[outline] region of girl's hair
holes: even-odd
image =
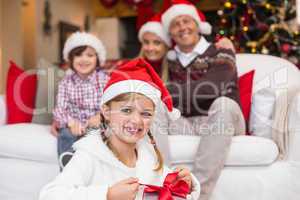
[[[154,170],[155,171],[161,171],[163,167],[163,158],[161,153],[158,148],[155,140],[151,132],[150,131],[147,133],[150,139],[150,141],[154,148],[157,158],[158,161],[157,166]]]
[[[158,148],[154,138],[152,134],[149,129],[149,132],[147,133],[149,138],[150,138],[150,143],[152,144],[156,154],[158,163],[157,162],[157,167],[153,170],[156,171],[161,171],[163,167],[163,158],[161,153]],[[111,102],[114,102],[127,101],[134,97],[135,95],[139,95],[136,93],[124,93],[126,94],[121,94],[117,96],[111,100],[106,103],[107,106],[110,106]],[[106,142],[108,138],[107,137],[105,134],[105,130],[107,126],[108,121],[105,121],[103,114],[102,117],[102,128],[101,135],[104,142]]]
[[[162,63],[161,71],[162,70],[161,74],[161,78],[165,84],[166,82],[167,84],[169,77],[169,67],[167,59],[167,56],[164,56]]]
[[[68,58],[70,63],[70,67],[73,71],[74,69],[73,64],[74,58],[75,56],[79,56],[89,47],[86,45],[82,46],[80,46],[75,48],[71,50],[68,56]],[[100,67],[99,58],[98,60],[98,56],[96,53],[97,59],[96,68],[99,67]]]

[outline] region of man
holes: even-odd
[[[175,43],[175,57],[168,60],[169,68],[169,84],[168,88],[172,96],[174,104],[182,113],[182,117],[178,120],[170,124],[169,130],[170,134],[178,134],[201,135],[201,139],[196,156],[194,164],[193,171],[201,183],[201,194],[200,199],[205,200],[209,199],[217,181],[226,159],[233,135],[245,134],[245,122],[239,104],[240,102],[237,81],[237,70],[235,64],[235,57],[234,52],[230,49],[218,49],[213,45],[207,42],[201,34],[208,34],[211,28],[194,6],[188,2],[183,0],[177,0],[171,7],[166,10],[162,16],[162,24]]]

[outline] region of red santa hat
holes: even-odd
[[[106,51],[104,46],[102,42],[95,36],[89,33],[83,32],[75,32],[69,37],[65,43],[63,51],[63,57],[65,61],[69,61],[69,53],[75,48],[82,46],[88,46],[94,48],[98,56],[99,62],[102,66],[105,62],[106,58]]]
[[[211,34],[212,30],[212,26],[207,22],[206,21],[204,14],[200,11],[192,4],[189,1],[185,0],[172,0],[172,4],[162,15],[162,24],[167,33],[168,31],[169,33],[169,28],[171,23],[173,19],[181,15],[187,15],[192,17],[197,23],[199,27],[199,32],[202,34],[207,35]]]
[[[127,93],[137,93],[142,94],[151,99],[156,106],[156,108],[167,108],[169,116],[171,120],[177,120],[180,116],[180,111],[173,107],[172,97],[157,73],[155,71],[152,66],[143,59],[141,58],[130,61],[114,70],[111,74],[110,79],[106,85],[102,97],[101,101],[101,105],[105,104],[119,95]]]
[[[165,31],[161,23],[161,13],[157,14],[153,17],[140,28],[138,35],[139,40],[141,43],[143,39],[143,35],[147,32],[150,32],[156,34],[169,48],[171,45],[171,40],[168,35]]]

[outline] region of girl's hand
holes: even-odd
[[[185,181],[188,185],[191,191],[192,181],[192,179],[190,170],[185,167],[181,166],[178,167],[175,170],[175,172],[179,172],[177,178],[177,180],[181,180]]]
[[[233,44],[232,41],[225,37],[223,38],[221,38],[217,43],[216,41],[215,45],[218,49],[222,48],[227,49],[231,49],[235,54],[235,49]]]
[[[75,120],[71,120],[68,122],[68,126],[72,135],[77,136],[81,136],[85,134],[86,127],[82,125],[79,121]]]
[[[125,179],[115,184],[108,189],[107,196],[107,200],[118,200],[123,199],[130,200],[134,200],[138,191],[139,186],[138,179],[136,178],[127,178],[129,179]]]
[[[87,121],[87,126],[91,128],[96,128],[100,126],[101,122],[101,117],[100,113],[97,113],[97,114],[89,118],[88,123]]]

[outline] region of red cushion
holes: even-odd
[[[253,85],[253,81],[255,70],[251,70],[253,71],[248,72],[243,75],[239,77],[239,82],[238,80],[239,86],[240,97],[241,107],[242,111],[246,122],[248,122],[250,114],[251,106],[252,89]]]
[[[10,61],[10,65],[7,76],[6,94],[7,110],[7,124],[21,123],[26,122],[31,122],[33,114],[33,111],[35,107],[35,101],[37,86],[37,74],[29,74],[15,64],[14,62]]]

